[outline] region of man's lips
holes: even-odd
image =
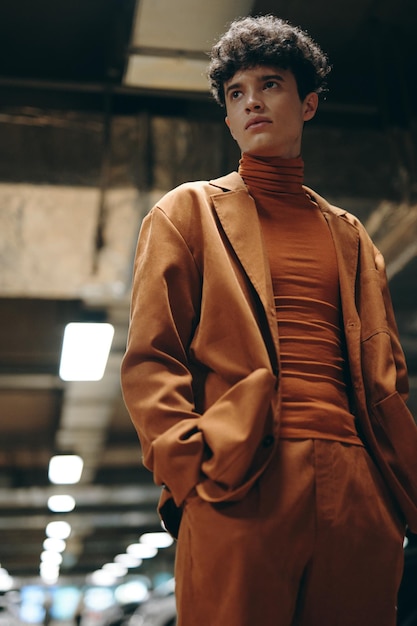
[[[267,123],[271,123],[271,120],[265,117],[256,117],[251,119],[250,119],[245,126],[245,130],[249,129],[251,127],[262,124]]]

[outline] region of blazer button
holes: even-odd
[[[274,440],[274,436],[270,434],[265,436],[262,442],[263,447],[269,447],[273,444]]]

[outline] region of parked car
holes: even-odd
[[[134,613],[129,620],[128,626],[175,626],[176,622],[175,587],[175,582],[173,578],[156,588],[150,595],[149,599],[143,602]]]
[[[130,603],[119,605],[115,605],[112,607],[104,614],[103,619],[101,626],[128,626],[129,620],[140,605],[138,602]]]

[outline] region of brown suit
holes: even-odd
[[[215,181],[186,184],[166,195],[143,221],[136,259],[129,341],[122,369],[122,384],[126,403],[141,440],[145,465],[153,472],[156,483],[164,485],[159,509],[167,527],[176,535],[182,515],[176,567],[180,626],[287,626],[291,624],[314,626],[360,626],[366,614],[368,626],[392,626],[395,622],[395,598],[401,574],[404,520],[417,532],[417,427],[406,406],[407,374],[389,296],[383,260],[357,219],[306,189],[326,216],[337,254],[343,316],[352,385],[352,404],[358,428],[367,448],[322,441],[280,441],[280,367],[278,335],[270,274],[255,204],[237,172]],[[324,512],[324,523],[316,524],[314,512],[318,505]]]
[[[178,508],[194,487],[201,498],[210,502],[241,500],[272,459],[279,436],[279,355],[277,326],[270,278],[256,208],[237,172],[214,181],[185,184],[167,194],[144,220],[138,244],[132,300],[132,318],[128,345],[122,368],[122,383],[125,400],[140,438],[145,465],[154,472],[155,481],[168,487],[162,494],[161,509],[169,528],[171,521],[166,505],[172,498]],[[417,532],[417,427],[404,402],[408,392],[407,374],[388,291],[383,260],[359,221],[345,211],[330,205],[314,192],[306,189],[324,213],[332,233],[338,259],[342,308],[358,427],[396,499],[412,531]]]

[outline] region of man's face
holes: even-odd
[[[224,86],[226,109],[227,113],[226,122],[233,137],[237,142],[242,152],[260,156],[277,156],[285,158],[294,158],[300,155],[302,134],[304,122],[314,117],[318,103],[318,95],[312,92],[301,102],[298,92],[295,77],[291,71],[270,66],[257,66],[253,68],[239,70]]]

